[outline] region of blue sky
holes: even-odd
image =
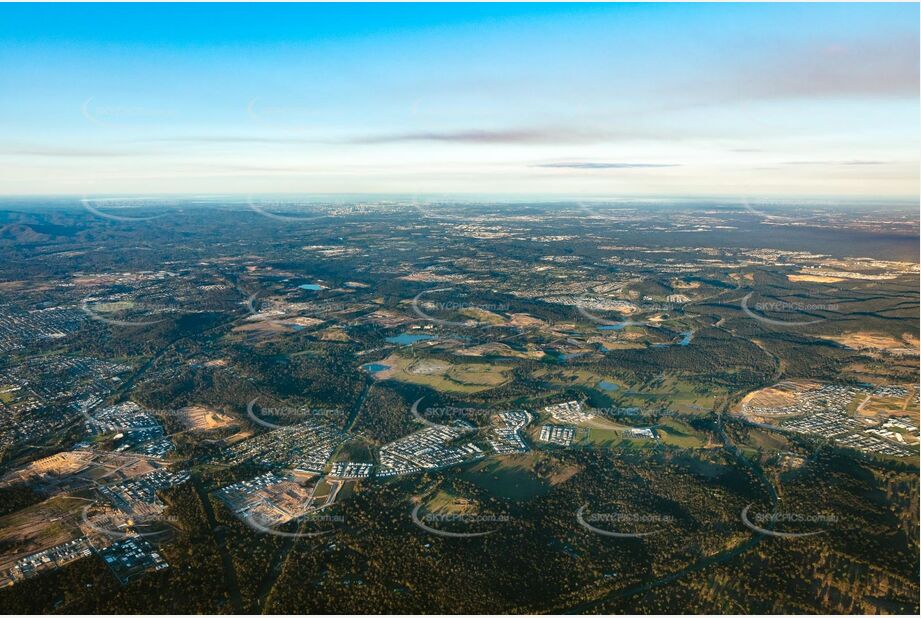
[[[919,191],[919,7],[915,4],[755,4],[273,5],[16,5],[0,4],[0,194],[199,193],[495,193],[610,196],[855,197],[915,197]]]

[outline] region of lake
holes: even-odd
[[[386,338],[386,342],[401,345],[410,345],[419,341],[431,340],[436,338],[430,335],[420,335],[405,333],[399,335]]]
[[[679,341],[670,343],[661,343],[653,344],[653,347],[665,347],[674,345],[683,346],[688,346],[691,342],[694,335],[694,331],[687,331],[682,333],[682,337]]]
[[[619,331],[629,326],[641,326],[645,325],[645,322],[640,322],[629,320],[625,320],[625,321],[613,324],[609,324],[598,326],[598,330],[609,331]]]

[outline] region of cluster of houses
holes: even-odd
[[[268,472],[248,480],[237,482],[222,489],[217,492],[218,497],[228,505],[234,513],[243,520],[265,526],[275,526],[291,520],[313,510],[314,495],[315,487],[310,490],[287,478],[272,472]]]
[[[59,339],[77,331],[88,318],[85,312],[76,307],[52,307],[50,308],[19,312],[6,309],[0,313],[0,352],[7,353],[13,350],[25,348],[31,343],[37,340]]]
[[[100,550],[99,554],[115,576],[123,586],[139,576],[149,571],[161,571],[168,568],[168,564],[161,554],[144,539],[137,537],[130,537],[116,542],[104,549]]]
[[[220,457],[225,463],[233,465],[249,461],[260,465],[292,468],[298,472],[314,474],[322,473],[332,455],[341,443],[346,440],[347,435],[328,423],[312,419],[289,427],[282,427],[243,441],[227,449]]]
[[[849,414],[848,409],[856,397],[861,397],[865,404],[870,397],[905,398],[909,393],[905,387],[897,385],[861,386],[826,384],[818,388],[796,392],[796,403],[788,408],[799,417],[782,423],[782,427],[787,430],[823,437],[844,446],[865,452],[893,456],[904,456],[912,453],[906,446],[906,436],[916,443],[918,429],[905,417],[889,417],[882,422],[872,417],[857,418]]]
[[[161,511],[163,506],[157,497],[158,492],[183,483],[190,479],[190,473],[186,470],[181,470],[174,473],[165,469],[159,469],[147,474],[126,480],[115,485],[98,487],[98,491],[108,502],[128,515],[148,512],[153,508]]]
[[[867,430],[866,432],[850,434],[834,438],[835,442],[844,446],[865,452],[891,456],[907,456],[912,454],[912,451],[905,446],[894,444],[875,435],[868,435],[872,430]]]
[[[539,440],[542,442],[564,446],[568,446],[572,443],[575,433],[574,428],[569,426],[549,425],[543,425],[540,431]]]
[[[95,435],[112,434],[116,444],[114,448],[115,452],[129,451],[153,457],[162,458],[174,449],[174,445],[157,418],[138,404],[130,400],[96,411],[84,410],[85,422],[88,433]]]
[[[912,423],[908,417],[891,417],[881,426],[887,429],[891,428],[895,428],[903,430],[908,433],[913,434],[916,440],[919,436],[919,428]]]
[[[145,540],[134,535],[114,542],[103,548],[97,550],[87,536],[82,536],[17,560],[11,568],[0,572],[0,588],[11,586],[46,572],[66,565],[97,553],[107,565],[120,583],[124,584],[149,571],[160,571],[166,569],[169,565],[159,552]]]
[[[489,437],[487,441],[497,454],[510,454],[523,453],[529,450],[521,432],[532,420],[530,413],[523,411],[508,411],[497,414],[494,418],[496,422],[492,426]]]
[[[379,452],[380,462],[378,476],[393,476],[456,465],[469,460],[485,456],[482,450],[471,442],[458,446],[451,446],[452,443],[473,429],[462,425],[433,425],[392,442],[381,447]]]
[[[335,462],[332,466],[329,476],[336,478],[347,479],[358,479],[367,478],[371,476],[373,469],[373,464],[369,463],[345,462]]]
[[[19,559],[10,569],[0,573],[0,588],[13,585],[19,582],[36,576],[48,570],[60,567],[92,554],[92,547],[86,537],[80,537]]]
[[[654,440],[659,438],[653,428],[643,428],[635,427],[627,430],[627,435],[632,438],[645,439],[650,439]]]
[[[566,402],[547,406],[543,410],[550,414],[554,420],[566,423],[580,423],[594,418],[594,414],[583,409],[581,403],[577,401]]]
[[[55,355],[44,355],[13,366],[0,373],[0,397],[3,401],[4,414],[0,415],[0,451],[23,444],[34,443],[70,424],[86,401],[96,405],[118,385],[118,375],[130,369],[127,365],[88,357]]]

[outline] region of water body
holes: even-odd
[[[598,383],[598,387],[605,391],[614,391],[620,389],[618,384],[602,380]]]
[[[674,345],[680,346],[684,347],[689,345],[692,340],[694,335],[694,331],[687,331],[682,333],[682,337],[679,341],[675,342],[667,343],[661,343],[653,344],[653,347],[666,347]]]
[[[319,291],[327,288],[319,284],[311,283],[307,284],[302,284],[297,287],[300,289],[312,291]]]
[[[609,331],[618,331],[622,330],[628,326],[635,325],[642,325],[645,323],[628,320],[626,321],[614,324],[598,326],[598,330]]]
[[[419,341],[431,340],[436,338],[430,335],[419,335],[407,333],[404,333],[399,335],[386,338],[386,342],[401,345],[410,345]]]
[[[363,365],[361,367],[370,373],[376,373],[390,369],[390,366],[380,363],[371,363]]]

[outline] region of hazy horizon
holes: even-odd
[[[61,5],[50,11],[40,5],[0,6],[0,87],[9,94],[0,100],[0,194],[13,196],[178,193],[516,194],[693,197],[844,197],[918,199],[918,6],[914,4],[650,4],[414,5],[411,12],[384,5],[225,5],[217,16],[210,5]]]

